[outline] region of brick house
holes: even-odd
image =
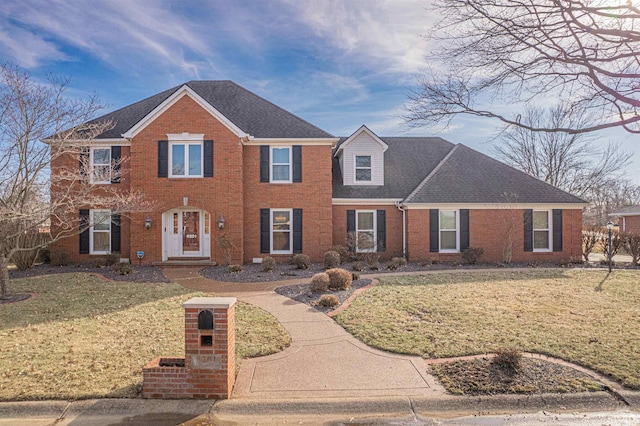
[[[640,234],[640,206],[629,206],[621,209],[617,211],[610,213],[608,216],[614,219],[617,218],[619,227],[619,232],[624,233],[629,233]]]
[[[508,252],[514,261],[558,261],[581,257],[581,224],[584,201],[460,144],[456,145],[436,137],[379,137],[364,125],[347,138],[337,138],[230,81],[192,81],[95,119],[113,121],[115,127],[96,138],[82,153],[94,173],[122,157],[126,173],[117,181],[102,177],[104,184],[139,190],[156,203],[153,211],[114,218],[108,209],[87,207],[78,212],[81,221],[92,226],[77,237],[58,241],[52,249],[66,252],[72,261],[83,262],[118,251],[123,259],[137,260],[136,252],[144,252],[143,264],[195,260],[225,263],[225,251],[219,247],[221,237],[232,244],[232,262],[251,262],[269,255],[283,262],[296,253],[305,253],[318,262],[331,246],[351,243],[357,252],[377,251],[383,259],[405,253],[410,260],[431,259],[458,260],[467,247],[483,247],[483,261],[502,261]],[[82,157],[57,161],[83,161]]]

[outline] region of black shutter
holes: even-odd
[[[552,222],[553,230],[553,251],[563,251],[563,242],[562,235],[563,237],[562,220],[562,209],[553,209],[553,224]]]
[[[203,169],[203,177],[214,177],[214,157],[213,140],[205,140],[203,150],[203,162],[204,160]]]
[[[298,208],[294,208],[293,211],[293,253],[302,253],[303,231],[303,226],[302,209]]]
[[[439,252],[439,209],[430,209],[430,221],[429,219],[430,225],[430,252]]]
[[[120,166],[121,166],[120,162],[121,158],[121,146],[111,146],[111,159],[113,167],[112,172],[112,176],[111,183],[113,184],[121,182],[120,175]]]
[[[302,147],[297,145],[292,147],[293,172],[293,182],[302,182]]]
[[[270,209],[266,208],[267,209],[260,209],[260,249],[261,253],[270,253]]]
[[[111,217],[111,252],[121,252],[121,214],[113,214]]]
[[[79,154],[79,169],[81,180],[85,180],[88,174],[90,166],[90,147],[81,147]]]
[[[260,148],[260,182],[269,182],[270,178],[269,179],[270,174],[269,169],[269,154],[270,156],[269,150],[270,150],[269,146],[262,145]]]
[[[168,141],[164,140],[158,140],[158,177],[168,177],[168,150],[169,146]]]
[[[347,233],[351,232],[355,232],[355,222],[356,224],[355,217],[355,210],[347,210]]]
[[[524,209],[524,252],[533,252],[533,209]]]
[[[89,233],[90,231],[88,227],[89,223],[89,217],[90,211],[87,209],[81,209],[79,212],[79,227],[80,231],[79,238],[79,254],[89,254],[90,250],[90,238]]]
[[[469,209],[460,209],[460,251],[463,251],[469,248],[470,241],[469,222]]]
[[[386,210],[377,210],[377,251],[382,252],[386,251]]]

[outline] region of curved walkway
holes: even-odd
[[[264,357],[243,360],[237,376],[232,398],[247,397],[269,399],[294,398],[340,397],[413,396],[442,395],[445,391],[426,371],[426,365],[421,357],[396,355],[370,348],[353,337],[326,315],[304,304],[274,293],[273,289],[280,286],[300,283],[300,280],[259,283],[226,283],[214,281],[200,276],[195,269],[166,269],[163,273],[170,279],[186,287],[218,296],[232,296],[268,311],[277,318],[291,335],[292,343],[290,347],[279,353]]]

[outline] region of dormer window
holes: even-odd
[[[372,176],[372,164],[370,155],[355,155],[355,182],[371,182]]]

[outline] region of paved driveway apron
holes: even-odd
[[[291,335],[292,343],[290,347],[279,353],[263,357],[243,360],[237,376],[232,398],[290,398],[374,396],[422,396],[444,393],[441,387],[426,371],[426,363],[419,357],[396,355],[370,348],[353,337],[326,315],[304,304],[274,293],[273,289],[279,286],[296,283],[296,281],[261,283],[221,283],[199,276],[196,269],[164,269],[165,276],[186,287],[219,296],[232,296],[268,311],[277,318]]]

